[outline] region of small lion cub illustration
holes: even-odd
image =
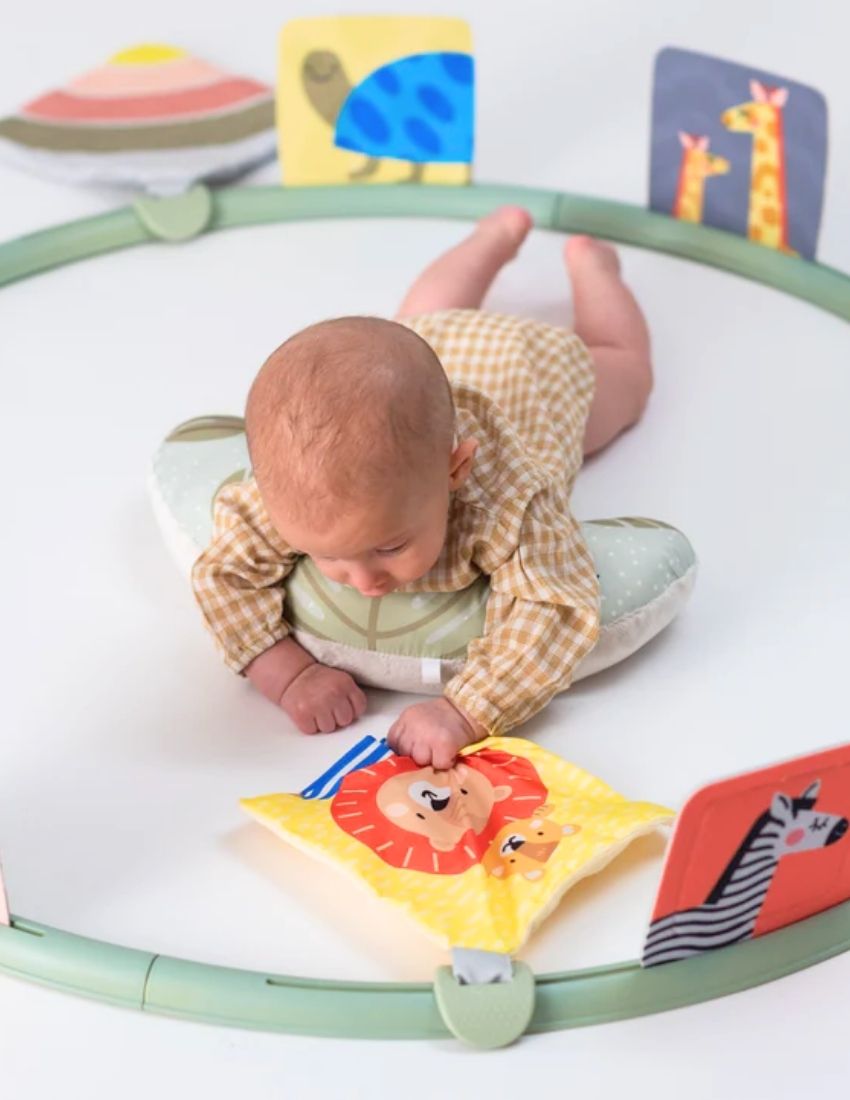
[[[481,862],[486,872],[495,877],[504,878],[520,873],[525,879],[533,881],[541,878],[544,873],[544,866],[554,852],[564,836],[572,835],[580,831],[580,826],[572,824],[561,825],[544,819],[552,812],[552,807],[544,804],[540,806],[532,817],[523,820],[511,822],[502,828],[490,844]]]

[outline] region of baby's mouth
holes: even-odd
[[[395,586],[387,585],[367,591],[361,591],[361,594],[369,598],[376,598],[387,594],[393,590]]]

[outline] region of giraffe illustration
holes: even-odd
[[[798,255],[789,245],[785,155],[783,127],[783,110],[788,98],[788,89],[783,87],[769,88],[754,79],[749,82],[752,100],[731,107],[722,114],[721,121],[731,131],[753,134],[747,234],[749,239],[792,255]]]
[[[707,177],[729,173],[730,167],[729,161],[723,157],[709,152],[709,137],[692,135],[679,130],[679,139],[682,146],[682,154],[676,194],[671,214],[678,219],[698,223],[702,222],[705,185]]]
[[[819,849],[841,840],[848,830],[847,817],[818,812],[814,808],[820,788],[820,780],[816,780],[796,799],[779,792],[774,795],[769,809],[759,816],[702,904],[660,917],[651,923],[643,950],[642,963],[646,967],[684,958],[746,939],[752,936],[760,912],[781,859],[789,855]]]

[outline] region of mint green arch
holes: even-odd
[[[340,217],[423,217],[475,219],[502,203],[522,204],[532,213],[537,227],[571,233],[586,233],[715,266],[779,289],[850,321],[850,278],[837,270],[753,244],[742,238],[716,229],[690,224],[625,204],[533,188],[504,185],[446,186],[348,186],[231,188],[212,193],[208,231],[273,222]],[[0,245],[0,285],[67,263],[153,240],[158,236],[143,223],[132,206],[48,229]]]
[[[490,185],[462,187],[410,186],[278,187],[225,189],[211,194],[198,188],[187,208],[177,200],[144,200],[135,206],[41,231],[0,245],[0,286],[76,261],[166,237],[186,240],[197,233],[247,225],[325,217],[402,217],[477,218],[502,203],[518,203],[530,210],[538,227],[557,231],[587,233],[717,267],[781,290],[850,321],[850,278],[834,269],[779,253],[718,230],[681,222],[628,205],[538,189]],[[449,1034],[431,984],[338,982],[266,974],[179,959],[74,935],[13,915],[10,927],[0,925],[0,971],[69,992],[164,1015],[257,1029],[344,1038],[442,1038]],[[850,900],[778,931],[714,952],[647,970],[632,961],[535,978],[535,1005],[528,1031],[539,1032],[606,1022],[670,1009],[726,995],[787,975],[850,949],[850,905]]]

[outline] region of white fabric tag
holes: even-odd
[[[421,674],[423,684],[437,684],[441,683],[441,660],[433,658],[421,658]]]

